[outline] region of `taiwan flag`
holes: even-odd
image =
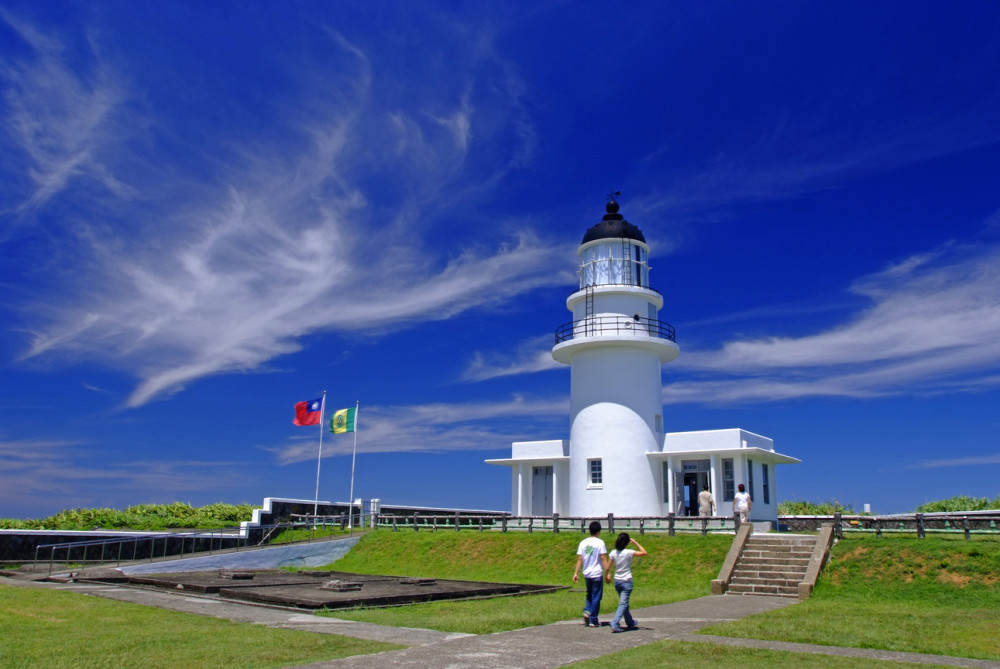
[[[292,423],[295,425],[304,426],[317,425],[321,423],[322,403],[322,398],[312,400],[296,402],[295,407],[296,416]]]

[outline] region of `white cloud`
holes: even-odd
[[[1000,354],[1000,249],[994,246],[948,244],[930,253],[909,258],[876,274],[857,280],[851,290],[869,300],[871,305],[847,323],[804,337],[773,337],[729,342],[717,351],[684,353],[672,366],[695,375],[664,387],[665,402],[720,400],[749,401],[825,395],[852,397],[968,391],[996,384]]]
[[[931,469],[961,467],[976,467],[984,465],[1000,465],[1000,453],[988,455],[938,459],[918,462],[906,466],[907,469]]]
[[[0,12],[0,16],[32,50],[31,57],[0,67],[0,77],[8,82],[4,98],[6,113],[5,127],[28,160],[28,171],[33,187],[17,208],[21,212],[39,207],[62,191],[74,178],[89,178],[120,197],[130,190],[103,164],[102,152],[122,133],[121,127],[113,127],[114,115],[122,100],[120,87],[107,67],[100,63],[84,77],[72,70],[63,52],[63,46],[56,37],[38,30],[8,12]]]
[[[463,381],[477,382],[500,377],[532,373],[566,367],[552,358],[553,335],[549,334],[520,343],[516,350],[510,353],[499,354],[495,353],[489,354],[478,351],[474,353],[461,377]]]
[[[438,404],[360,408],[358,420],[358,448],[370,453],[387,452],[439,452],[505,449],[515,440],[541,438],[530,431],[537,420],[566,418],[569,411],[569,399],[538,399],[515,397],[507,401],[459,404]],[[318,443],[315,439],[297,437],[289,443],[264,449],[275,454],[279,464],[288,464],[316,458]],[[354,439],[344,435],[325,435],[323,449],[324,457],[351,453]]]
[[[432,217],[422,215],[431,206],[436,214],[449,207],[437,197],[445,188],[461,193],[452,202],[490,188],[497,176],[518,165],[531,138],[509,72],[501,72],[499,84],[474,98],[471,84],[453,98],[450,92],[421,87],[408,109],[380,107],[380,92],[399,83],[374,76],[369,55],[337,33],[328,34],[347,62],[338,61],[338,87],[314,79],[300,81],[302,98],[278,103],[281,140],[241,137],[239,143],[222,133],[216,138],[228,159],[220,166],[211,146],[202,147],[200,168],[216,166],[219,171],[207,182],[173,184],[171,192],[183,191],[183,204],[163,205],[164,193],[144,193],[150,202],[119,201],[111,216],[96,210],[62,230],[84,257],[65,258],[62,281],[44,300],[35,299],[23,306],[32,341],[24,358],[98,360],[139,377],[126,405],[138,406],[208,375],[260,369],[268,360],[300,350],[299,338],[320,331],[380,332],[428,320],[448,319],[471,308],[489,308],[545,284],[550,246],[538,242],[520,225],[518,236],[457,254],[427,242]],[[87,88],[74,72],[59,68],[45,74],[70,93],[55,92],[41,75],[24,81],[18,96],[39,106],[55,101],[59,108],[79,105],[99,110],[78,132],[58,144],[82,149],[60,149],[55,159],[35,152],[28,132],[23,133],[22,146],[39,159],[52,163],[44,181],[52,186],[80,164],[93,164],[91,147],[99,125],[106,119],[113,97],[107,92],[107,105],[87,98]],[[480,75],[473,63],[463,68],[452,65],[451,76],[471,81]],[[506,117],[505,124],[479,121],[478,107]],[[58,188],[44,190],[46,199],[58,195]],[[46,46],[46,53],[58,53],[58,43]],[[59,119],[46,119],[45,127],[58,126]],[[388,126],[399,128],[396,135],[385,135]],[[31,198],[40,202],[41,186]]]

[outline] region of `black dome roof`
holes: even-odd
[[[642,233],[638,228],[627,221],[618,212],[619,206],[617,202],[612,200],[606,207],[607,212],[601,221],[587,230],[581,243],[582,244],[601,239],[614,238],[627,238],[645,243],[646,241]]]

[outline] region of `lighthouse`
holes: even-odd
[[[556,330],[553,358],[571,367],[569,461],[569,480],[586,482],[569,498],[569,515],[587,517],[607,514],[606,509],[628,508],[638,516],[660,515],[655,471],[646,454],[661,448],[663,425],[661,366],[680,355],[673,327],[658,318],[664,302],[661,294],[650,287],[649,248],[641,231],[619,214],[619,204],[611,195],[602,220],[587,230],[579,248],[579,288],[567,298],[567,306],[574,318]]]
[[[623,217],[615,194],[610,196],[601,220],[587,229],[578,248],[579,286],[566,298],[571,320],[556,328],[552,353],[556,361],[571,366],[569,439],[514,442],[510,459],[490,459],[486,463],[511,467],[511,508],[515,516],[560,516],[591,518],[607,516],[648,517],[698,515],[697,494],[707,485],[716,500],[716,515],[729,516],[737,486],[743,482],[753,499],[751,520],[777,522],[776,465],[799,463],[797,459],[775,452],[772,440],[740,428],[687,432],[665,432],[662,393],[662,366],[680,356],[674,328],[660,318],[665,300],[650,284],[649,247],[641,230]]]

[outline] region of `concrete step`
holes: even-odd
[[[764,577],[750,577],[742,575],[734,575],[731,581],[732,584],[755,586],[775,586],[793,588],[797,591],[797,587],[801,580],[793,578],[791,579]]]
[[[793,558],[771,559],[755,557],[742,558],[737,562],[737,566],[746,565],[759,565],[764,566],[773,565],[795,567],[807,567],[809,563],[809,558]]]
[[[800,553],[765,551],[745,550],[741,556],[749,559],[766,560],[779,560],[784,559],[803,560],[807,560],[811,559],[811,553]]]
[[[773,572],[752,570],[744,570],[738,568],[734,570],[732,578],[772,579],[789,580],[797,582],[801,582],[805,576],[805,572],[797,572],[777,571]]]
[[[797,587],[768,586],[756,585],[730,584],[727,593],[736,594],[749,594],[794,597],[798,598],[798,591]]]

